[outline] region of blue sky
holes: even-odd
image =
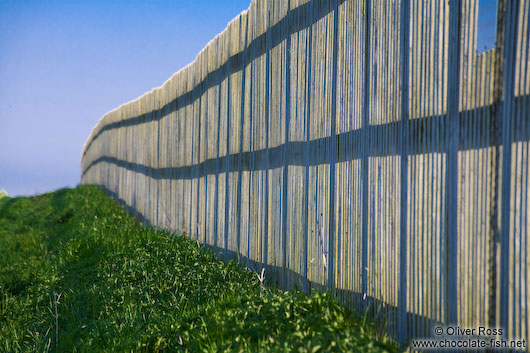
[[[10,195],[23,195],[46,192],[65,186],[75,186],[80,181],[80,161],[82,147],[91,130],[103,114],[161,84],[175,72],[193,60],[199,51],[240,12],[248,7],[250,0],[134,1],[64,1],[0,0],[0,189],[5,188]]]
[[[161,84],[175,72],[193,60],[199,51],[240,12],[248,7],[250,0],[190,0],[156,1],[120,0],[116,1],[0,0],[0,189],[6,189],[10,195],[29,195],[50,191],[61,187],[78,185],[80,178],[80,161],[82,147],[91,130],[103,114]],[[481,18],[485,25],[479,22],[479,44],[482,36],[487,46],[494,17],[495,0],[481,0]]]

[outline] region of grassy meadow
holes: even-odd
[[[80,186],[34,197],[0,198],[0,352],[290,352],[384,352],[398,350],[388,338],[377,334],[373,324],[356,317],[334,301],[326,294],[314,293],[310,296],[298,291],[285,292],[274,288],[262,289],[257,275],[235,263],[218,261],[211,251],[184,237],[172,235],[143,226],[98,187]]]

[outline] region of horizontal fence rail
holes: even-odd
[[[530,339],[528,238],[530,209],[528,205],[530,120],[530,0],[498,0],[497,48],[477,55],[478,0],[423,1],[419,0],[253,0],[248,10],[239,15],[201,51],[194,62],[175,74],[160,87],[106,114],[90,134],[82,154],[82,183],[98,184],[153,226],[181,232],[258,271],[264,267],[269,278],[284,288],[330,290],[342,303],[359,312],[365,312],[388,321],[388,332],[403,344],[415,337],[430,337],[435,325],[503,327],[506,339]]]

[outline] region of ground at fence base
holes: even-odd
[[[81,186],[35,197],[3,198],[0,202],[0,291],[0,351],[19,352],[38,350],[43,352],[92,351],[249,351],[346,351],[377,352],[398,350],[387,338],[377,336],[371,323],[361,321],[326,295],[315,293],[311,297],[299,292],[284,292],[271,288],[263,290],[255,273],[244,269],[238,263],[217,261],[212,252],[183,237],[170,237],[167,233],[139,225],[134,218],[97,187]]]

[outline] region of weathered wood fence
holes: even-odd
[[[500,0],[496,49],[476,55],[478,1],[364,0],[254,0],[247,11],[242,13],[202,50],[194,62],[174,75],[160,87],[106,114],[94,129],[85,146],[82,159],[82,182],[101,185],[154,226],[183,232],[259,270],[261,266],[284,287],[331,289],[345,304],[358,311],[379,310],[390,321],[389,332],[400,338],[428,336],[436,323],[454,323],[469,327],[505,327],[506,337],[530,339],[529,296],[529,215],[530,65],[529,0]]]

